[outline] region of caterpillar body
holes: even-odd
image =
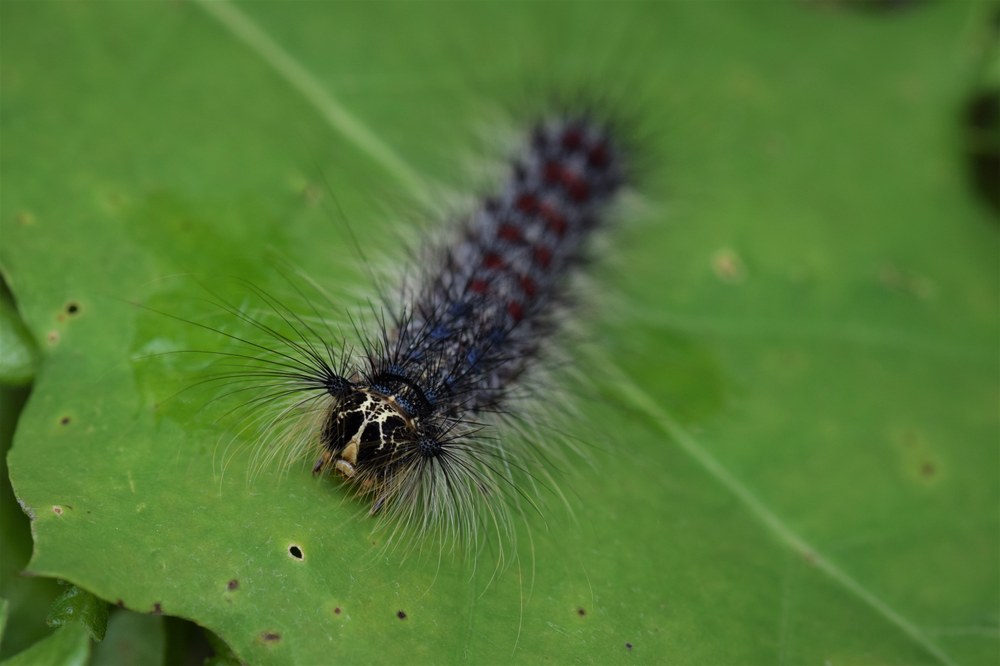
[[[607,217],[607,209],[627,179],[627,164],[609,126],[584,114],[543,119],[530,129],[522,152],[511,160],[507,179],[494,195],[481,200],[474,211],[463,218],[449,241],[427,249],[416,278],[401,290],[400,303],[388,303],[377,334],[363,343],[364,359],[334,363],[310,347],[295,345],[306,356],[289,375],[324,401],[310,439],[321,449],[313,467],[314,474],[335,473],[372,500],[372,512],[405,523],[462,534],[475,531],[484,519],[504,529],[508,510],[503,497],[524,496],[512,470],[536,477],[529,468],[542,443],[527,443],[529,451],[513,451],[491,431],[528,375],[549,338],[555,334],[567,302],[568,280],[586,259],[588,240]]]

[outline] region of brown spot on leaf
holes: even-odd
[[[59,342],[60,338],[58,331],[51,331],[46,335],[46,340],[51,344],[55,344]]]
[[[333,611],[333,612],[335,615],[339,615],[342,613],[342,609],[339,607],[335,607]]]
[[[153,609],[152,614],[156,615],[160,615],[163,613],[162,604],[159,602],[155,602],[153,605]]]
[[[66,425],[70,424],[71,420],[71,416],[63,416],[60,420],[60,425],[66,426]]]
[[[581,617],[586,615],[586,610],[581,607],[577,609],[577,614]]]
[[[233,591],[239,588],[239,581],[236,579],[231,579],[227,584],[227,588],[229,591]]]
[[[633,647],[633,644],[630,642],[626,642],[625,645],[626,650],[631,651]]]
[[[264,631],[261,636],[264,642],[276,642],[281,640],[281,636],[279,633],[270,631]]]
[[[925,477],[932,477],[936,472],[936,467],[932,462],[926,461],[921,465],[921,474]]]
[[[396,615],[400,620],[404,620],[407,618],[407,614],[403,610],[399,610]]]
[[[61,516],[63,513],[63,508],[55,504],[52,508],[53,513],[58,516]]]

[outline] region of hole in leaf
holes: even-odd
[[[304,558],[303,552],[299,546],[292,544],[288,549],[289,555],[295,559],[300,560]]]
[[[403,610],[399,610],[396,615],[400,620],[404,620],[407,618],[407,614]]]
[[[80,311],[80,307],[76,302],[71,302],[67,304],[65,309],[67,314],[72,315],[76,314]]]

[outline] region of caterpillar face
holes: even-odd
[[[377,485],[390,470],[419,440],[415,419],[408,416],[392,395],[385,395],[368,387],[355,387],[336,401],[326,419],[321,432],[321,441],[324,451],[313,470],[317,473],[331,463],[338,474],[347,479],[357,479],[367,486]]]

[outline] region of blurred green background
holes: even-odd
[[[1000,63],[997,5],[977,2],[786,2],[699,3],[3,2],[0,6],[0,269],[9,291],[2,302],[2,440],[6,452],[0,513],[0,657],[14,663],[337,663],[341,662],[996,663],[1000,638],[1000,251],[996,202]],[[343,316],[374,296],[369,270],[405,256],[406,239],[464,209],[505,153],[496,143],[554,99],[599,99],[627,121],[641,175],[618,228],[600,249],[566,388],[578,410],[566,423],[552,419],[587,452],[552,468],[567,504],[543,491],[542,511],[519,520],[520,537],[500,567],[491,549],[477,555],[386,552],[381,535],[338,484],[268,468],[246,481],[255,428],[223,418],[212,387],[182,391],[201,359],[158,352],[220,347],[221,337],[132,305],[138,303],[239,334],[239,323],[212,304],[205,287],[243,307],[247,281],[296,303],[295,285],[314,280]]]

